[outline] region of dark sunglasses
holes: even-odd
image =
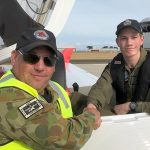
[[[29,53],[22,53],[20,50],[19,53],[23,56],[23,60],[26,62],[30,64],[34,64],[38,63],[41,58],[43,59],[45,65],[49,67],[51,67],[55,65],[57,61],[58,58],[55,56],[48,57],[44,57]]]

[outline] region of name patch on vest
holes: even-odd
[[[19,107],[19,109],[22,114],[25,118],[28,118],[43,108],[42,104],[35,98],[34,99],[26,103]]]
[[[117,61],[115,60],[114,64],[121,64],[121,61]]]

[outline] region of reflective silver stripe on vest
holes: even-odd
[[[62,92],[56,84],[51,81],[49,82],[52,88],[57,92],[59,96],[62,100],[66,108],[70,107],[69,106]]]
[[[12,74],[10,74],[4,77],[5,78],[0,79],[0,83],[1,83],[12,78],[14,78],[14,75]]]

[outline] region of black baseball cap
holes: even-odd
[[[121,30],[127,27],[130,27],[136,30],[140,33],[142,34],[143,30],[142,32],[142,27],[140,23],[136,20],[130,19],[128,19],[120,23],[117,27],[116,35],[118,36]]]
[[[26,30],[20,35],[20,36],[17,42],[16,49],[16,50],[20,50],[21,52],[26,53],[33,50],[34,49],[40,46],[47,46],[51,52],[52,52],[57,55],[58,55],[58,52],[56,44],[56,39],[53,33],[52,32],[42,28],[43,29],[39,28],[41,29],[35,28],[30,28]]]

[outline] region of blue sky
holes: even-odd
[[[150,10],[149,12],[150,6],[150,0],[125,0],[127,1],[119,0],[76,0],[75,4],[63,30],[57,38],[57,43],[58,47],[67,47],[72,46],[81,49],[86,49],[87,44],[88,45],[92,45],[95,47],[101,47],[106,45],[111,46],[116,46],[115,39],[116,38],[115,33],[117,25],[122,21],[129,18],[134,19],[140,21],[145,18],[150,17]]]

